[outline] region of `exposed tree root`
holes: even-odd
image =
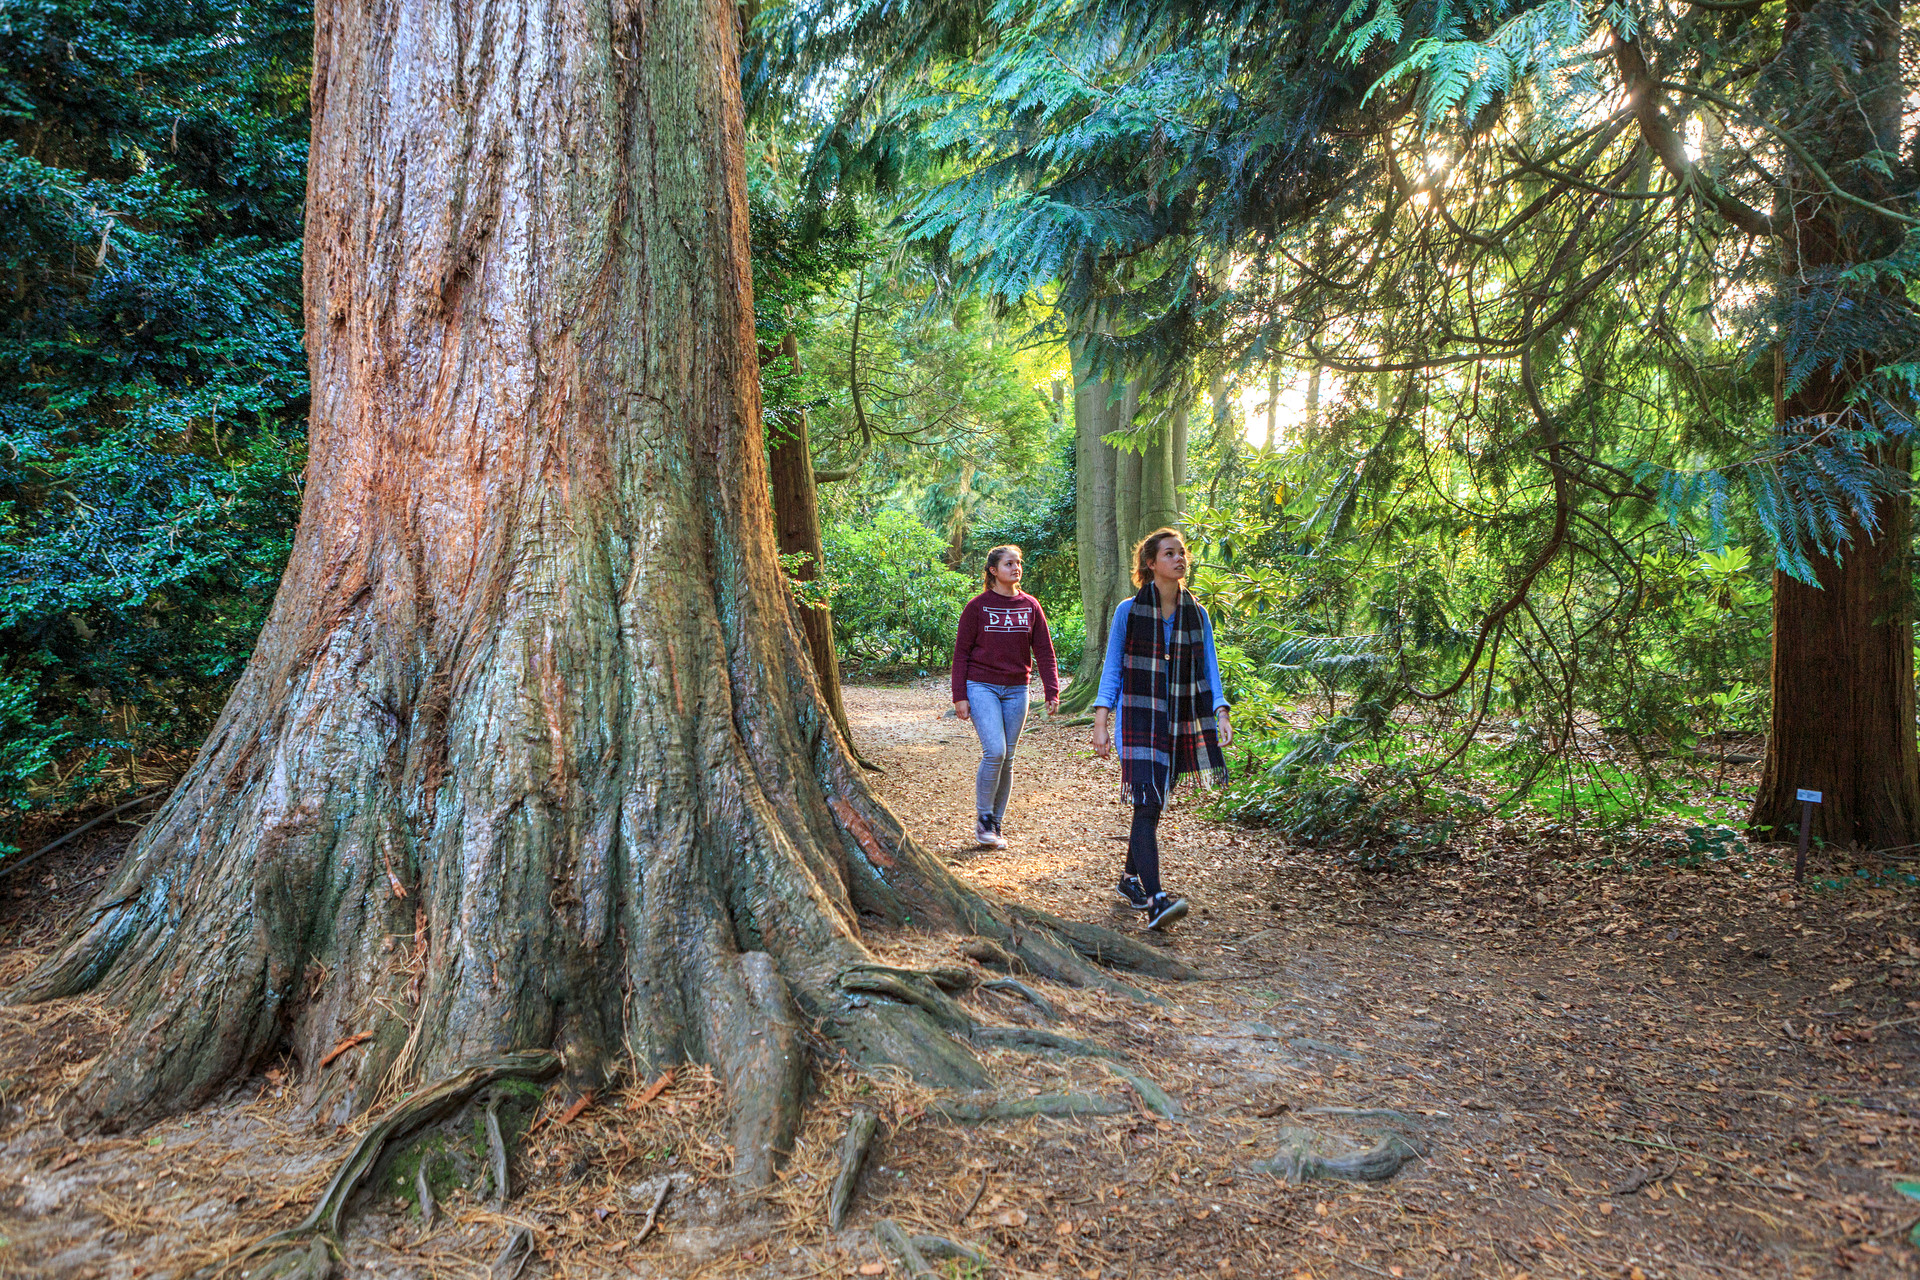
[[[491,1280],[518,1280],[533,1257],[533,1234],[527,1226],[515,1226],[509,1229],[501,1250],[491,1268]]]
[[[890,1218],[883,1218],[873,1225],[874,1238],[898,1258],[910,1280],[939,1280],[938,1275],[915,1242]]]
[[[250,1280],[329,1280],[334,1270],[332,1251],[329,1242],[324,1236],[315,1235],[304,1248],[296,1248],[283,1253],[264,1266],[250,1271]]]
[[[1164,1119],[1173,1120],[1181,1116],[1181,1109],[1159,1086],[1142,1074],[1122,1062],[1108,1061],[1104,1063],[1109,1071],[1126,1081],[1149,1109]]]
[[[909,970],[862,964],[844,970],[836,977],[837,985],[847,992],[878,996],[923,1009],[944,1027],[966,1034],[973,1030],[974,1020],[940,986],[931,974]]]
[[[961,952],[982,965],[1010,973],[1026,973],[1025,965],[996,943],[984,937],[972,937],[959,944]]]
[[[1201,971],[1143,941],[1104,927],[1066,919],[1032,907],[1017,905],[1010,907],[1010,914],[1063,940],[1077,953],[1099,965],[1145,976],[1178,981],[1194,980],[1204,976]]]
[[[828,1194],[828,1222],[830,1229],[838,1231],[843,1224],[873,1139],[878,1129],[879,1119],[876,1113],[866,1108],[855,1108],[842,1141],[839,1167]]]
[[[545,1050],[506,1055],[472,1066],[443,1081],[419,1091],[398,1105],[393,1114],[372,1127],[348,1155],[307,1217],[296,1227],[270,1235],[243,1248],[223,1265],[201,1274],[220,1274],[276,1250],[284,1250],[263,1266],[250,1269],[255,1280],[265,1276],[321,1280],[332,1270],[330,1247],[338,1241],[343,1216],[350,1201],[368,1182],[385,1157],[429,1127],[449,1118],[488,1088],[509,1080],[544,1082],[560,1072],[559,1056]],[[505,1176],[504,1139],[500,1137],[496,1101],[487,1111],[491,1169],[499,1199],[504,1202]],[[325,1259],[325,1270],[315,1271],[319,1259]]]
[[[1037,1095],[1028,1097],[1006,1099],[985,1092],[935,1103],[931,1110],[932,1115],[958,1123],[980,1123],[1003,1120],[1023,1119],[1041,1116],[1061,1118],[1087,1115],[1098,1116],[1126,1114],[1132,1109],[1123,1104],[1091,1095],[1074,1093]]]
[[[1023,1027],[977,1026],[972,1029],[970,1037],[978,1045],[1039,1053],[1061,1053],[1075,1056],[1107,1058],[1120,1056],[1115,1050],[1041,1030]]]
[[[1332,1155],[1319,1154],[1314,1149],[1320,1138],[1313,1130],[1302,1128],[1283,1128],[1280,1133],[1282,1147],[1274,1157],[1253,1163],[1254,1172],[1274,1174],[1296,1184],[1316,1179],[1360,1181],[1383,1181],[1393,1176],[1406,1163],[1421,1154],[1398,1134],[1388,1134],[1370,1150]]]
[[[909,1238],[912,1244],[924,1258],[954,1259],[982,1269],[990,1264],[986,1254],[966,1244],[937,1235],[916,1235]]]
[[[492,1201],[496,1210],[503,1209],[510,1197],[510,1175],[508,1155],[498,1116],[499,1098],[494,1096],[488,1100],[484,1113],[485,1129],[488,1148],[488,1169]]]
[[[1023,999],[1048,1021],[1058,1020],[1058,1010],[1052,1003],[1029,986],[1012,978],[999,978],[980,983],[980,989],[1013,994]]]
[[[421,1229],[423,1233],[431,1229],[437,1208],[436,1201],[430,1185],[427,1162],[423,1161],[416,1167],[414,1184],[421,1218]]]
[[[842,971],[842,976],[865,974],[880,977],[890,976],[911,983],[930,982],[943,992],[956,994],[964,992],[978,984],[979,978],[972,970],[959,966],[936,966],[924,969],[911,969],[872,963],[851,965]]]
[[[1359,1108],[1332,1106],[1306,1109],[1298,1114],[1334,1116],[1353,1121],[1369,1121],[1387,1125],[1414,1134],[1422,1133],[1428,1124],[1396,1110],[1383,1108]]]

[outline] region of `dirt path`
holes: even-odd
[[[1919,963],[1911,892],[1792,893],[1779,868],[1747,859],[1697,871],[1578,872],[1562,866],[1592,851],[1503,846],[1496,838],[1472,860],[1398,877],[1362,876],[1254,831],[1206,821],[1185,804],[1164,821],[1165,879],[1195,907],[1166,945],[1210,974],[1205,982],[1158,988],[1174,1006],[1145,1013],[1114,1008],[1094,1029],[1147,1065],[1191,1117],[1179,1129],[1137,1124],[1123,1136],[1068,1127],[1016,1154],[984,1134],[967,1148],[1036,1194],[1042,1240],[1001,1228],[1002,1244],[1035,1270],[1088,1275],[1489,1275],[1754,1276],[1905,1273],[1920,1254],[1903,1237],[1920,1212],[1892,1183],[1918,1174],[1914,974]],[[853,729],[887,773],[882,793],[972,881],[1073,917],[1109,924],[1128,811],[1116,796],[1115,767],[1092,760],[1083,729],[1034,720],[1022,740],[1005,853],[970,849],[970,779],[978,752],[968,728],[947,717],[943,682],[848,692]],[[1316,1108],[1396,1109],[1419,1120],[1426,1156],[1385,1184],[1285,1183],[1246,1171],[1292,1125],[1368,1146],[1370,1127]],[[951,1157],[944,1133],[896,1159],[908,1183]]]
[[[965,1002],[980,1023],[1033,1026],[1103,1045],[1117,1060],[994,1049],[984,1055],[1003,1098],[1072,1091],[1133,1108],[1128,1114],[961,1125],[937,1119],[925,1090],[825,1064],[798,1148],[771,1203],[756,1210],[729,1198],[718,1086],[696,1071],[650,1091],[643,1080],[564,1117],[556,1095],[516,1159],[513,1202],[502,1212],[452,1191],[430,1229],[389,1192],[356,1211],[339,1275],[435,1278],[492,1276],[504,1230],[525,1225],[538,1243],[527,1276],[901,1276],[870,1234],[880,1217],[983,1247],[997,1276],[1088,1277],[1755,1277],[1907,1274],[1920,1254],[1904,1238],[1920,1210],[1893,1183],[1920,1175],[1914,894],[1851,880],[1844,891],[1793,893],[1778,867],[1755,857],[1688,871],[1579,869],[1595,851],[1480,835],[1463,860],[1393,877],[1364,875],[1263,833],[1204,820],[1184,801],[1163,822],[1167,881],[1195,910],[1162,944],[1207,975],[1194,983],[1141,983],[1160,1004],[1026,979],[1055,1013],[979,988]],[[340,1128],[295,1110],[297,1064],[283,1063],[211,1107],[136,1135],[69,1136],[59,1124],[60,1093],[118,1026],[106,1010],[80,1002],[0,1012],[0,1276],[127,1280],[181,1275],[299,1217],[366,1122]],[[971,847],[972,730],[948,716],[944,680],[848,691],[849,717],[889,801],[925,843],[978,885],[1076,919],[1137,930],[1137,919],[1111,904],[1127,820],[1112,764],[1092,760],[1083,729],[1035,718],[1022,739],[1005,853]],[[124,845],[126,830],[89,839],[0,890],[0,982],[24,971]],[[1292,1130],[1310,1130],[1329,1154],[1400,1139],[1425,1152],[1384,1183],[1285,1180],[1257,1170]],[[844,1230],[828,1232],[821,1206],[842,1130],[855,1104],[878,1109],[886,1122]],[[876,937],[876,949],[901,964],[965,963],[958,938]],[[659,1178],[678,1178],[659,1233],[635,1241]],[[1156,1115],[1127,1071],[1163,1088],[1177,1114]]]

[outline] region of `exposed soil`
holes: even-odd
[[[508,1226],[526,1224],[536,1244],[528,1275],[904,1275],[871,1235],[879,1218],[973,1244],[993,1257],[991,1273],[1060,1276],[1486,1276],[1751,1277],[1907,1274],[1920,1255],[1904,1238],[1920,1212],[1893,1184],[1920,1175],[1914,894],[1849,875],[1840,889],[1801,890],[1766,852],[1687,869],[1591,870],[1595,849],[1486,829],[1466,841],[1464,858],[1387,878],[1200,815],[1183,800],[1162,823],[1166,879],[1195,909],[1162,943],[1208,975],[1198,983],[1145,983],[1161,1005],[1024,978],[1059,1014],[1047,1021],[1019,998],[976,988],[962,1004],[981,1023],[1034,1026],[1105,1046],[1168,1093],[1179,1114],[1161,1117],[1103,1059],[989,1050],[1002,1098],[1075,1091],[1131,1106],[1127,1115],[961,1125],[937,1118],[933,1094],[823,1060],[799,1147],[771,1201],[747,1206],[728,1194],[717,1085],[701,1071],[630,1085],[573,1113],[553,1095],[516,1157],[513,1200],[498,1211],[454,1189],[432,1230],[385,1191],[356,1213],[346,1241],[349,1275],[488,1276]],[[247,1240],[297,1221],[358,1133],[291,1112],[287,1063],[199,1113],[129,1137],[68,1138],[57,1124],[60,1094],[116,1027],[109,1012],[80,1001],[0,1015],[0,1276],[165,1276],[222,1259]],[[1133,914],[1110,904],[1127,826],[1114,764],[1091,759],[1083,729],[1034,717],[1022,741],[1005,853],[971,847],[972,731],[948,716],[944,680],[847,690],[848,711],[863,753],[886,768],[880,791],[920,836],[974,882],[1072,918],[1137,930]],[[111,826],[0,886],[0,981],[20,974],[126,837]],[[1327,1153],[1367,1148],[1393,1134],[1425,1153],[1384,1183],[1282,1180],[1252,1167],[1279,1151],[1287,1130],[1312,1129]],[[845,1119],[862,1104],[885,1121],[845,1228],[827,1230],[824,1198]],[[901,936],[876,942],[895,964],[968,964],[954,940]],[[657,1234],[635,1243],[662,1177],[672,1180]]]

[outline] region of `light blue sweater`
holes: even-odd
[[[1125,626],[1132,599],[1119,603],[1110,626],[1100,686],[1092,707],[1110,709],[1117,705],[1121,690],[1121,679]],[[1225,697],[1219,671],[1210,617],[1205,609],[1196,602],[1202,621],[1203,645],[1207,674],[1214,696],[1214,711],[1231,705]],[[1177,613],[1162,619],[1164,645],[1170,646],[1175,621]]]

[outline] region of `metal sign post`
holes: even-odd
[[[1821,791],[1801,788],[1797,790],[1797,797],[1802,803],[1802,812],[1799,829],[1798,846],[1795,868],[1795,883],[1803,882],[1809,845],[1811,812],[1814,805],[1821,803],[1824,795]]]

